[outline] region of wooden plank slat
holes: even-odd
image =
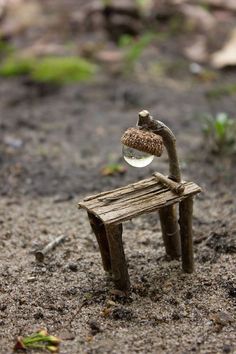
[[[191,195],[201,192],[201,188],[193,182],[184,182],[185,189],[183,194],[179,195],[173,192],[168,188],[157,182],[154,177],[152,177],[114,190],[101,193],[87,198],[79,203],[79,207],[83,208],[92,213],[102,220],[106,224],[116,224],[133,218],[144,213],[148,213],[166,206],[174,204],[179,202]]]

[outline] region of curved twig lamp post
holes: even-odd
[[[143,214],[158,211],[160,216],[162,233],[167,255],[172,259],[182,256],[182,267],[185,272],[191,273],[193,269],[192,215],[193,205],[193,196],[201,191],[200,187],[193,182],[182,181],[176,148],[176,139],[171,130],[163,123],[152,118],[148,111],[140,111],[137,126],[126,130],[121,139],[124,157],[129,164],[136,167],[143,167],[152,162],[154,156],[161,156],[165,146],[169,160],[169,176],[167,177],[157,172],[151,177],[114,190],[103,192],[93,196],[89,196],[79,203],[79,207],[87,210],[90,223],[96,237],[101,254],[104,270],[112,274],[115,285],[118,289],[126,291],[130,288],[129,276],[123,246],[122,238],[123,222]],[[179,202],[179,220],[177,220],[176,206]]]
[[[137,125],[139,127],[133,128],[129,128],[124,134],[121,139],[122,143],[132,149],[136,149],[145,153],[159,157],[163,151],[163,143],[167,151],[169,162],[169,179],[170,179],[176,182],[181,182],[181,175],[176,146],[176,139],[172,131],[162,122],[152,118],[147,110],[144,110],[139,113],[139,117]],[[172,205],[162,208],[159,212],[164,243],[165,245],[167,254],[172,258],[176,258],[180,256],[180,238],[175,207],[176,206]],[[135,166],[126,156],[124,151],[125,160],[133,166]],[[137,157],[133,158],[136,160]]]

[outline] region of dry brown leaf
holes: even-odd
[[[124,53],[119,49],[115,50],[103,50],[97,53],[95,58],[101,62],[108,64],[110,63],[114,63],[121,62],[124,58]]]
[[[207,44],[206,37],[201,35],[198,35],[190,46],[186,47],[184,51],[187,58],[193,61],[200,62],[198,63],[203,63],[207,61],[208,57]]]
[[[110,308],[104,307],[106,308],[103,308],[101,312],[101,316],[106,318],[109,317],[112,311],[112,309]]]
[[[236,66],[236,28],[234,28],[230,35],[229,39],[225,44],[222,49],[212,54],[211,59],[211,63],[213,67],[219,69],[223,68],[227,66]]]
[[[41,6],[39,2],[34,0],[9,0],[5,5],[5,9],[6,14],[2,24],[0,28],[1,34],[5,36],[12,36],[19,33],[23,31],[29,27],[38,23],[42,18],[42,11]]]
[[[112,176],[118,174],[123,174],[128,170],[123,165],[115,163],[112,163],[105,166],[101,169],[101,175],[104,176]]]
[[[218,7],[224,8],[229,10],[233,10],[236,11],[236,1],[234,0],[205,0],[205,4]]]
[[[31,46],[21,51],[21,55],[24,57],[34,57],[52,55],[62,55],[66,53],[66,54],[70,54],[72,53],[67,53],[67,48],[65,48],[65,46],[59,44],[53,43],[47,43],[41,40],[39,40]]]
[[[214,16],[202,7],[200,6],[187,4],[183,4],[180,6],[180,10],[184,15],[190,21],[196,26],[197,26],[202,29],[207,31],[211,29],[215,26],[216,22]]]

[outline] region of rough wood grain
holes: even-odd
[[[79,207],[83,208],[92,213],[102,220],[106,224],[118,224],[124,221],[131,219],[144,213],[148,213],[173,204],[180,202],[189,196],[200,192],[201,188],[193,182],[184,182],[183,184],[185,188],[182,195],[178,195],[174,193],[168,188],[157,182],[154,177],[153,177],[110,191],[101,193],[87,198],[83,201],[79,203]]]
[[[159,182],[165,186],[169,188],[174,192],[178,194],[182,194],[184,191],[184,187],[183,183],[179,182],[178,183],[163,175],[160,173],[156,172],[152,174],[154,175],[158,182]]]
[[[122,232],[123,228],[121,223],[117,225],[106,225],[106,232],[108,240],[111,258],[111,263],[113,280],[116,286],[119,290],[128,291],[130,287],[130,283],[128,271],[123,247],[122,238]]]
[[[102,259],[103,267],[105,271],[110,272],[111,270],[111,262],[110,255],[109,246],[107,238],[105,226],[102,221],[93,214],[89,212],[88,211],[88,216],[90,223],[92,229],[96,237],[101,255]]]
[[[176,209],[175,205],[170,205],[159,210],[159,214],[161,223],[162,234],[165,247],[166,251],[166,253],[171,259],[175,259],[179,258],[181,254],[180,247],[180,236],[178,223],[176,215]]]
[[[192,221],[193,203],[193,199],[191,196],[180,202],[179,208],[179,216],[180,232],[181,240],[182,262],[182,267],[183,271],[188,273],[192,273],[194,269],[193,251],[192,228]]]

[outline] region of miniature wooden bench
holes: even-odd
[[[79,203],[79,207],[87,210],[90,223],[97,240],[101,254],[104,270],[112,273],[114,282],[117,288],[125,291],[129,289],[130,285],[129,277],[126,263],[122,240],[122,223],[133,218],[143,214],[165,209],[167,207],[179,203],[179,220],[181,244],[182,262],[183,271],[189,272],[193,271],[192,223],[193,196],[201,191],[201,188],[196,184],[192,182],[182,182],[181,185],[174,182],[168,178],[159,174],[155,174],[157,175],[126,186],[85,198],[82,202]],[[178,186],[181,187],[178,192]]]

